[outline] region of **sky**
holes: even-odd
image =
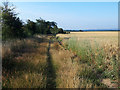
[[[16,12],[20,14],[17,15],[25,22],[28,18],[29,19],[33,21],[34,21],[37,19],[41,18],[47,21],[55,21],[57,24],[59,28],[63,28],[65,30],[69,30],[92,29],[117,29],[118,27],[118,3],[116,2],[12,2],[16,7]]]

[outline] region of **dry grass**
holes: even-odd
[[[58,89],[59,88],[78,88],[79,84],[79,77],[77,75],[78,69],[78,65],[77,61],[75,61],[73,62],[71,58],[75,55],[71,52],[67,50],[64,50],[57,42],[57,45],[54,43],[52,45],[51,43],[51,48],[54,48],[50,51],[52,55],[52,57],[54,57],[53,61],[56,65],[54,66],[58,67],[57,72],[56,70],[57,75],[56,80]],[[56,48],[55,49],[54,47],[54,45],[58,47]],[[59,50],[58,48],[59,46]]]
[[[117,43],[118,42],[117,38],[117,34],[116,32],[107,34],[108,33],[92,33],[88,33],[81,32],[83,33],[74,33],[62,35],[57,35],[62,38],[62,45],[60,45],[61,38],[56,39],[51,36],[39,36],[22,40],[17,40],[6,42],[3,45],[2,49],[3,53],[2,52],[3,66],[3,78],[2,76],[3,84],[3,88],[56,88],[84,88],[113,87],[117,87],[116,84],[118,77],[117,79],[116,72],[116,66],[115,62],[117,62],[118,53],[117,50],[118,50]],[[109,71],[115,71],[115,73],[110,73],[109,75]],[[98,62],[100,58],[101,62]],[[103,48],[102,50],[100,49]],[[103,53],[104,50],[104,55]],[[103,59],[104,56],[104,61]],[[113,75],[112,77],[110,76]]]
[[[79,86],[82,87],[117,87],[118,79],[118,32],[72,32],[71,34],[67,34],[61,35],[63,34],[56,35],[63,39],[63,43],[65,44],[67,48],[73,52],[78,55],[79,59],[80,66],[81,68],[79,71],[79,75],[83,80],[79,81],[82,83],[84,83],[84,86]],[[114,84],[108,84],[104,83],[105,80],[109,80],[108,83],[114,82]],[[104,86],[105,85],[107,86]]]
[[[61,46],[59,44],[55,38],[47,37],[43,37],[39,36],[39,38],[31,38],[23,40],[16,40],[11,42],[9,41],[8,43],[4,43],[4,46],[2,47],[3,51],[2,60],[3,58],[3,84],[3,88],[51,88],[52,87],[57,88],[55,87],[62,88],[71,88],[78,87],[79,83],[79,77],[77,77],[78,68],[76,66],[78,65],[77,62],[73,62],[71,58],[72,57],[75,55],[73,54],[67,50],[63,50],[65,49]]]
[[[16,40],[16,42],[8,42],[12,44],[4,44],[3,48],[2,52],[3,50],[2,60],[3,58],[3,88],[9,87],[14,88],[28,88],[37,87],[41,88],[46,87],[46,80],[45,69],[47,66],[46,67],[46,62],[47,54],[46,56],[47,50],[46,48],[48,44],[46,43],[41,43],[41,39],[37,40],[32,38],[30,39],[20,40]]]

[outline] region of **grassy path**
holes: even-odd
[[[67,50],[61,46],[60,42],[57,41],[56,38],[54,38],[50,36],[44,36],[40,37],[37,37],[17,42],[13,43],[13,46],[14,48],[3,47],[3,58],[2,56],[3,62],[3,83],[3,88],[27,88],[77,88],[94,87],[98,87],[93,85],[90,81],[85,80],[88,78],[83,78],[83,75],[88,75],[89,73],[90,72],[84,74],[84,67],[85,69],[87,68],[86,64],[81,64],[80,66],[79,61],[80,63],[79,57],[76,56],[76,54],[71,52],[72,51]]]
[[[78,63],[76,58],[76,62],[75,60],[74,63],[72,57],[74,57],[74,54],[68,50],[65,50],[58,41],[54,38],[53,39],[51,42],[51,46],[50,44],[51,49],[49,50],[50,54],[51,54],[53,67],[56,74],[55,76],[57,76],[53,79],[56,81],[56,87],[58,88],[62,88],[60,87],[65,88],[74,88],[79,86],[79,76],[77,76],[78,70]]]
[[[55,78],[56,80],[56,74],[52,61],[52,59],[50,51],[51,41],[49,39],[49,43],[47,51],[47,80],[46,84],[47,86],[45,87],[50,88],[55,88],[56,87],[56,83]]]
[[[72,58],[70,57],[74,55],[70,52],[65,50],[64,49],[55,38],[52,38],[48,36],[46,37],[37,37],[29,39],[21,40],[22,41],[17,41],[14,43],[12,43],[12,47],[8,47],[7,45],[3,47],[3,58],[2,56],[3,62],[3,84],[2,82],[3,88],[14,88],[27,88],[25,87],[33,88],[31,87],[38,88],[50,88],[63,87],[61,88],[70,87],[76,87],[74,83],[76,82],[75,75],[77,71],[77,68],[75,71],[75,65],[71,65],[73,64],[71,59]]]

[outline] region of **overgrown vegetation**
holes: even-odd
[[[96,35],[93,35],[91,31],[91,33],[74,33],[70,35],[68,35],[69,39],[66,39],[67,36],[66,35],[62,35],[59,37],[64,38],[63,41],[65,47],[66,45],[66,48],[74,53],[75,53],[76,56],[79,57],[79,66],[82,68],[79,71],[79,77],[84,79],[85,80],[80,82],[85,83],[85,88],[87,85],[87,84],[91,86],[89,87],[95,87],[97,86],[104,87],[104,83],[105,84],[110,87],[112,87],[111,81],[112,83],[113,81],[115,85],[116,84],[117,87],[119,77],[118,74],[118,51],[117,40],[117,36],[114,36],[118,33],[116,31],[115,35],[113,32],[107,34],[105,33],[104,35],[104,31],[102,34],[96,33]],[[81,34],[87,34],[86,36]],[[116,42],[112,43],[113,41],[117,41]],[[105,83],[108,82],[107,84]],[[89,36],[90,34],[90,38]],[[100,35],[102,36],[99,36]],[[107,38],[106,36],[107,35]],[[114,38],[111,38],[112,37]],[[90,84],[91,83],[93,84]]]
[[[2,79],[3,81],[2,82],[3,88],[62,88],[60,87],[64,88],[68,87],[69,88],[74,88],[79,86],[79,77],[77,76],[78,70],[78,64],[76,61],[73,65],[71,58],[73,55],[71,52],[64,50],[58,42],[55,37],[42,35],[32,38],[27,38],[23,40],[21,40],[17,39],[11,42],[9,41],[7,44],[6,42],[4,43],[2,48],[3,50],[2,56],[3,60],[3,65],[2,72],[3,74]]]
[[[2,81],[3,88],[26,88],[31,87],[36,88],[34,87],[41,88],[45,88],[46,86],[46,80],[47,74],[46,70],[47,64],[46,60],[47,56],[46,54],[47,52],[47,48],[46,50],[47,44],[45,43],[43,43],[43,41],[47,41],[41,38],[37,38],[37,37],[35,38],[27,38],[23,40],[21,40],[17,39],[11,42],[10,41],[7,43],[3,43],[3,48],[2,46],[3,51],[2,56],[2,67],[3,65],[2,72],[3,76],[2,77],[3,83]],[[42,42],[43,44],[43,45],[41,44]]]

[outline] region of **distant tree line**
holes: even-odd
[[[70,32],[85,32],[82,30],[65,30],[63,31]]]
[[[2,40],[5,40],[15,38],[24,38],[35,35],[36,34],[51,34],[55,36],[57,35],[55,34],[62,33],[66,33],[62,28],[58,28],[57,23],[55,22],[46,21],[40,18],[41,19],[36,19],[36,21],[35,22],[30,20],[27,20],[27,23],[25,23],[21,20],[19,19],[21,18],[17,17],[18,14],[13,10],[15,10],[14,6],[11,6],[9,2],[3,2],[3,6],[1,8],[2,16],[1,14],[2,30]]]

